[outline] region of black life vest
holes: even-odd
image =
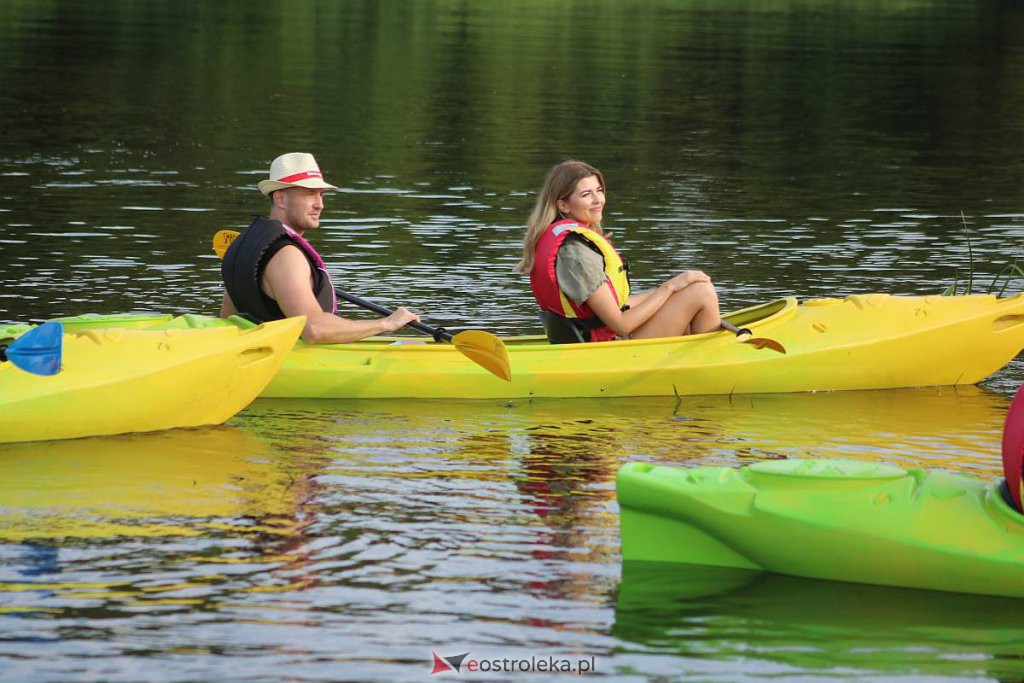
[[[324,312],[336,312],[336,298],[329,275],[322,267],[322,261],[305,240],[295,239],[280,221],[258,217],[228,247],[221,264],[221,271],[226,290],[238,312],[245,314],[260,322],[287,318],[275,300],[265,294],[261,286],[263,272],[272,257],[285,246],[292,245],[298,247],[309,261],[313,277],[313,293]]]

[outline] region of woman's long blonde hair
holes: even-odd
[[[523,258],[515,267],[516,271],[527,275],[531,272],[535,259],[535,247],[542,233],[560,214],[557,207],[557,201],[568,199],[575,190],[579,181],[585,178],[596,176],[601,186],[606,186],[603,174],[597,169],[587,163],[577,160],[567,160],[553,167],[547,175],[534,207],[530,215],[526,233],[523,242]],[[602,233],[600,224],[588,226]]]

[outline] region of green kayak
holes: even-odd
[[[1024,597],[1024,517],[1008,505],[1000,481],[987,484],[963,475],[844,460],[773,460],[742,467],[681,469],[641,463],[624,464],[617,476],[623,559],[765,570],[803,577],[999,596]]]

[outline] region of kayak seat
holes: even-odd
[[[582,343],[589,340],[589,332],[580,321],[564,317],[547,310],[540,310],[539,317],[550,344],[561,344]]]

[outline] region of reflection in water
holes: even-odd
[[[724,456],[702,459],[701,465],[730,465],[772,457],[841,457],[866,460],[882,460],[906,467],[934,467],[989,476],[1001,472],[1000,450],[1001,430],[1009,400],[982,387],[966,387],[731,397],[720,401],[701,396],[680,404],[679,413],[716,434],[713,445],[699,438],[694,447]]]
[[[405,436],[396,444],[395,451],[436,454],[441,443],[453,448],[451,455],[462,453],[467,433],[477,435],[484,445],[476,451],[499,456],[530,451],[529,437],[561,439],[564,446],[607,456],[649,455],[694,458],[694,465],[721,464],[714,452],[739,438],[781,449],[795,442],[809,454],[817,443],[829,453],[891,452],[911,457],[917,448],[924,457],[950,456],[945,466],[956,467],[955,458],[986,450],[988,440],[1000,429],[1009,399],[980,385],[913,389],[742,396],[687,396],[677,400],[660,397],[620,399],[546,399],[503,402],[487,401],[260,399],[242,416],[248,426],[269,438],[293,427],[319,441],[331,443],[386,441],[396,435]]]
[[[723,466],[776,457],[839,457],[886,460],[902,466],[933,467],[991,475],[998,473],[1002,423],[1009,400],[983,387],[968,387],[746,396],[709,396],[602,400],[446,401],[346,401],[260,399],[247,412],[245,421],[267,438],[297,430],[309,438],[291,446],[322,452],[324,447],[367,454],[388,453],[420,468],[441,467],[468,459],[499,460],[515,457],[525,471],[544,463],[573,469],[563,474],[580,482],[611,481],[619,463],[633,458],[687,466]],[[501,474],[485,468],[470,473],[483,479]],[[357,469],[361,459],[345,461]]]
[[[721,662],[716,672],[719,678],[741,675],[755,659],[758,670],[783,675],[849,676],[853,672],[863,675],[985,676],[1005,680],[1019,680],[1024,673],[1024,626],[1020,618],[1021,601],[977,596],[811,580],[745,570],[625,561],[616,602],[613,633],[623,641],[623,660],[636,662],[642,672],[644,659],[632,655],[657,653],[680,655],[696,663],[709,657]]]
[[[284,472],[277,471],[265,460],[266,447],[242,429],[222,428],[172,430],[148,435],[130,435],[66,440],[36,444],[7,444],[0,446],[0,465],[5,475],[0,482],[0,539],[10,541],[33,539],[80,539],[179,535],[192,536],[213,530],[230,531],[235,521],[246,526],[259,519],[258,532],[283,534],[288,525],[284,520],[294,512],[294,499],[285,493],[293,486]]]
[[[614,475],[623,461],[647,460],[684,466],[727,465],[791,455],[836,455],[996,475],[1000,426],[1007,399],[982,387],[778,396],[500,402],[259,400],[228,427],[2,447],[0,451],[0,630],[0,657],[53,636],[53,629],[89,623],[76,642],[112,657],[131,657],[131,650],[109,644],[112,624],[156,620],[165,638],[133,630],[152,652],[185,659],[210,677],[210,647],[226,656],[292,657],[341,663],[355,678],[410,675],[401,662],[417,661],[443,622],[445,643],[504,656],[562,649],[604,657],[609,668],[620,656],[615,642],[603,635],[609,615],[605,596],[615,590],[619,560]],[[209,619],[232,621],[231,636],[208,633]],[[311,635],[325,633],[345,633],[346,647]],[[400,626],[415,636],[397,643],[386,635]],[[735,637],[741,641],[751,626],[737,623]]]
[[[313,581],[305,571],[304,533],[312,489],[307,471],[275,464],[268,447],[239,428],[221,427],[202,429],[184,429],[155,433],[0,446],[0,558],[10,555],[0,576],[0,602],[10,614],[102,608],[107,617],[141,608],[187,609],[237,592]],[[155,573],[136,578],[131,568],[145,562]],[[269,563],[270,571],[262,575],[257,569]],[[176,538],[194,539],[189,544]]]

